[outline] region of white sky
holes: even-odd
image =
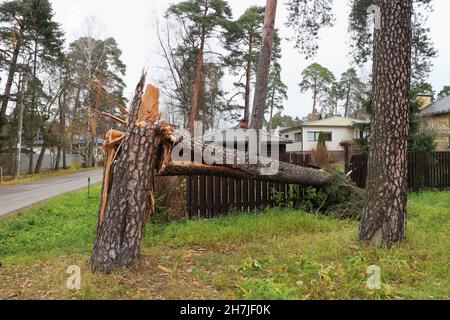
[[[113,36],[117,41],[123,53],[122,59],[127,66],[126,82],[127,86],[126,96],[131,97],[142,69],[146,68],[150,75],[150,79],[159,79],[158,69],[163,63],[156,52],[158,46],[152,26],[152,21],[155,16],[162,17],[167,7],[177,0],[134,0],[122,1],[100,0],[51,0],[57,20],[66,32],[67,41],[72,41],[82,35],[83,23],[86,17],[95,16],[101,23],[103,37]],[[326,29],[321,32],[320,49],[317,56],[312,60],[306,60],[295,49],[293,44],[283,39],[282,48],[283,57],[281,62],[283,69],[282,78],[289,89],[288,94],[289,98],[285,105],[285,113],[295,117],[302,117],[307,115],[311,108],[311,98],[309,94],[300,94],[298,87],[301,71],[311,63],[318,62],[333,71],[337,78],[350,66],[351,59],[348,55],[349,49],[349,36],[347,31],[349,6],[347,0],[335,0],[334,11],[337,18],[335,27]],[[436,91],[440,91],[444,85],[450,85],[450,50],[448,13],[450,12],[450,0],[434,0],[434,11],[429,20],[432,38],[439,53],[438,58],[434,60],[434,68],[429,80]],[[265,5],[266,0],[228,0],[233,12],[234,19],[238,17],[251,5]],[[281,0],[278,5],[277,26],[280,30],[282,37],[290,36],[290,30],[284,26],[287,15],[285,1]],[[364,77],[364,69],[360,73]]]

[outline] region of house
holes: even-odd
[[[307,122],[302,125],[286,129],[280,131],[281,136],[288,140],[291,140],[295,143],[287,145],[287,152],[300,153],[311,153],[317,146],[320,133],[324,133],[328,150],[334,157],[336,161],[342,160],[344,155],[344,149],[340,143],[358,138],[364,138],[366,133],[358,130],[354,125],[359,124],[368,123],[369,121],[334,116],[321,120]]]
[[[450,96],[438,100],[432,103],[432,96],[422,95],[418,99],[422,107],[419,113],[419,118],[422,130],[432,133],[435,137],[437,145],[437,151],[450,151]]]
[[[202,138],[205,144],[215,143],[224,147],[228,147],[232,145],[237,149],[239,144],[241,146],[246,145],[246,148],[248,148],[248,143],[249,139],[253,139],[256,143],[256,134],[253,136],[254,131],[243,128],[233,128],[235,129],[223,130],[214,130],[204,135]],[[278,151],[280,153],[287,153],[287,147],[293,142],[289,139],[287,139],[279,135],[264,133],[260,142],[262,147],[262,152],[268,152],[268,154],[271,154],[271,146],[277,145]]]

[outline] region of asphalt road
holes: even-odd
[[[88,186],[88,178],[91,177],[91,185],[96,184],[101,182],[103,177],[103,169],[73,174],[60,177],[45,179],[27,183],[4,187],[0,187],[0,217],[4,216],[57,196],[70,192],[82,189]]]

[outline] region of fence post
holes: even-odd
[[[88,177],[88,199],[90,199],[90,193],[91,181],[91,177]]]
[[[3,166],[0,166],[0,183],[3,183]]]

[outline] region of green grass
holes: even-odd
[[[23,299],[29,298],[92,299],[450,299],[450,192],[428,192],[411,195],[409,203],[410,220],[408,227],[408,241],[390,250],[385,250],[361,245],[357,240],[358,223],[349,221],[343,221],[303,213],[273,209],[261,214],[235,215],[210,221],[187,221],[163,225],[148,225],[143,243],[142,258],[134,268],[119,271],[111,275],[94,274],[89,271],[88,263],[94,239],[100,188],[94,187],[94,196],[88,199],[86,191],[65,195],[16,216],[0,220],[0,298]],[[73,292],[66,289],[66,268],[71,265],[79,265],[82,269],[82,290]],[[372,265],[381,266],[383,289],[372,291],[367,288],[367,268]]]
[[[26,183],[38,180],[46,179],[51,178],[63,176],[76,173],[88,171],[94,169],[86,168],[82,168],[74,167],[69,169],[64,169],[53,171],[48,171],[36,174],[30,174],[21,175],[16,181],[13,177],[9,176],[4,177],[2,183],[0,183],[0,188],[5,186],[9,186],[19,184]]]

